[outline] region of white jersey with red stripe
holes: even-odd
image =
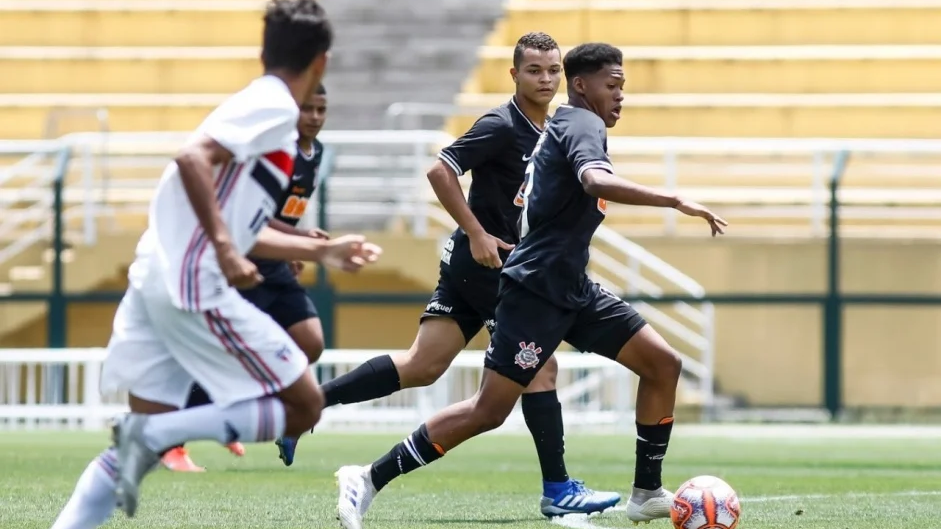
[[[263,76],[229,98],[211,113],[195,132],[191,141],[207,135],[233,154],[233,160],[213,169],[216,197],[235,249],[245,256],[255,244],[259,232],[274,215],[277,203],[290,181],[296,149],[298,106],[285,83],[274,76]],[[148,228],[139,242],[129,276],[132,286],[140,286],[147,274],[158,273],[162,276],[174,305],[184,311],[203,312],[217,307],[230,287],[220,269],[213,246],[202,229],[187,196],[176,163],[171,163],[164,172],[151,203]]]

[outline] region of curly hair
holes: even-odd
[[[520,67],[524,50],[531,49],[542,51],[549,51],[559,49],[559,45],[552,37],[545,33],[539,32],[531,32],[520,37],[514,49],[513,60],[513,66],[518,69]]]
[[[570,83],[573,78],[582,75],[596,73],[606,66],[623,64],[623,56],[619,49],[609,44],[603,43],[584,43],[570,50],[564,57],[563,64],[566,80]]]

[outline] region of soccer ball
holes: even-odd
[[[691,479],[681,485],[675,494],[674,501],[671,510],[671,518],[675,529],[733,529],[737,526],[741,512],[740,504],[736,493],[729,484],[719,478],[711,476],[699,476]]]

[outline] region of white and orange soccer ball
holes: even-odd
[[[736,493],[730,485],[721,479],[713,476],[698,476],[687,481],[676,491],[671,511],[671,518],[675,529],[734,529],[738,524],[741,512],[740,504]]]

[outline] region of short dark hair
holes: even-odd
[[[524,50],[531,49],[542,51],[550,51],[559,48],[558,44],[552,37],[545,33],[541,32],[531,32],[520,37],[515,46],[513,56],[513,66],[518,69],[520,67]]]
[[[583,75],[596,73],[606,66],[623,64],[623,57],[620,49],[605,43],[584,43],[570,50],[564,57],[563,64],[566,81],[570,84],[573,78]]]
[[[317,56],[328,51],[332,45],[333,35],[332,27],[321,5],[315,0],[271,0],[267,6],[264,19],[262,62],[266,71],[281,69],[294,73],[299,73],[305,70]]]

